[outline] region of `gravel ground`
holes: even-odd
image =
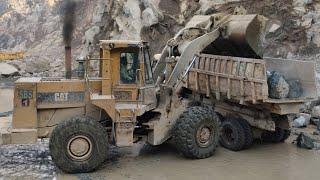
[[[54,179],[55,177],[59,177],[64,176],[64,173],[56,167],[52,161],[49,151],[48,145],[49,143],[49,139],[39,139],[36,144],[28,145],[4,145],[0,146],[0,180],[5,179]],[[117,162],[118,158],[125,155],[128,157],[132,155],[137,156],[138,154],[131,153],[129,149],[126,148],[119,150],[119,148],[112,146],[109,151],[109,157],[105,163],[106,164],[101,166],[102,169],[106,166],[113,166]],[[76,174],[77,179],[88,179],[88,174]],[[91,178],[94,175],[90,175]]]
[[[5,178],[3,179],[10,178],[32,178],[47,179],[51,179],[54,177],[55,167],[53,163],[49,154],[48,145],[48,138],[43,140],[38,140],[37,144],[31,145],[5,145],[0,147],[0,177]]]

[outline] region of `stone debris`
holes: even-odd
[[[305,127],[310,124],[311,115],[309,114],[304,113],[300,113],[300,116],[293,121],[292,126],[297,128],[304,127]]]
[[[54,177],[55,167],[52,161],[49,153],[48,144],[48,138],[43,140],[39,140],[37,144],[33,145],[8,145],[0,146],[0,177],[5,178],[3,179],[15,177],[19,178],[44,179],[51,179]]]
[[[310,121],[310,123],[314,125],[318,125],[318,124],[320,120],[317,118],[311,118]]]
[[[298,128],[302,127],[306,127],[306,121],[305,117],[301,116],[297,118],[293,121],[292,126]]]
[[[13,66],[6,63],[0,63],[0,76],[5,77],[9,77],[16,76],[20,75],[18,69]]]
[[[268,78],[268,83],[269,97],[271,98],[280,99],[285,98],[288,96],[289,92],[289,85],[285,79],[285,77],[281,74],[278,72],[275,71],[271,72],[269,77]]]
[[[278,99],[289,98],[298,98],[302,96],[303,92],[302,86],[299,80],[293,79],[287,80],[285,76],[278,72],[274,71],[270,72],[268,70],[267,74],[268,78],[268,83],[269,97],[272,98]]]
[[[305,133],[301,132],[303,133],[300,133],[296,140],[297,144],[298,147],[308,149],[312,149],[319,150],[320,148],[320,141],[315,139],[311,137]]]

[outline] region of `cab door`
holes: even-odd
[[[142,105],[151,106],[147,109],[149,109],[156,106],[156,95],[155,84],[153,78],[149,53],[148,48],[143,46],[144,47],[137,47],[127,48],[121,49],[119,53],[115,53],[119,55],[119,57],[114,59],[119,59],[119,74],[119,78],[116,83],[117,83],[113,91],[117,102],[136,102]]]
[[[142,49],[141,47],[141,51],[143,62],[142,60],[140,68],[141,67],[143,75],[143,82],[141,87],[139,87],[139,91],[141,95],[142,101],[144,105],[150,106],[150,108],[151,108],[155,107],[157,103],[156,98],[156,92],[155,83],[153,77],[151,62],[150,58],[149,51],[148,47],[143,47]]]
[[[138,84],[137,84],[139,76],[140,64],[140,51],[138,47],[134,47],[130,48],[122,48],[118,50],[120,52],[115,53],[113,53],[119,57],[115,57],[112,59],[116,59],[120,62],[114,64],[118,66],[114,66],[112,67],[119,70],[115,71],[116,72],[120,74],[116,75],[115,74],[114,83],[115,85],[113,91],[115,97],[117,102],[137,102],[138,100]]]

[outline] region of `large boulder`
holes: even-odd
[[[151,9],[153,8],[146,8],[142,13],[142,25],[146,27],[150,27],[151,26],[159,23],[159,20],[157,14]]]
[[[280,72],[272,71],[268,78],[268,82],[269,96],[270,98],[279,99],[285,98],[288,97],[289,91],[289,85],[282,74],[278,73]]]
[[[19,75],[18,69],[13,66],[6,63],[0,63],[0,76],[3,77],[10,77]]]
[[[298,136],[296,140],[297,144],[298,147],[308,149],[312,149],[319,150],[320,148],[320,141],[318,139],[312,138],[310,134],[305,133],[301,132]]]
[[[297,118],[293,120],[292,126],[297,128],[304,127],[305,127],[310,124],[311,115],[306,113],[300,113],[300,116]]]

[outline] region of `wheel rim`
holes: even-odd
[[[68,141],[67,151],[70,157],[74,159],[75,160],[82,161],[86,160],[91,156],[92,148],[92,144],[91,140],[87,137],[82,135],[78,135],[73,137]]]
[[[211,145],[212,144],[213,134],[214,133],[213,130],[212,126],[202,125],[198,128],[196,137],[198,145],[201,147],[207,147]]]
[[[232,127],[226,125],[226,126],[223,127],[222,132],[222,140],[228,144],[233,144],[235,140],[235,134],[232,128]]]

